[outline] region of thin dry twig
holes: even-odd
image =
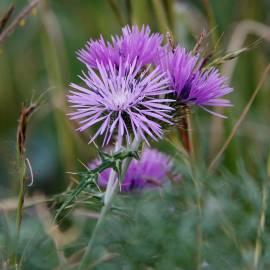
[[[54,270],[65,270],[72,269],[78,265],[85,251],[85,248],[84,248],[77,251],[73,254],[70,257],[66,258],[66,264],[57,266]]]
[[[42,0],[34,0],[30,2],[13,21],[5,30],[4,29],[0,35],[0,43],[2,43],[14,32],[18,25],[20,25],[21,21],[25,19],[29,14]]]
[[[20,114],[18,127],[17,132],[17,144],[19,152],[19,153],[21,157],[25,155],[25,145],[26,135],[27,125],[28,121],[32,114],[35,110],[37,108],[37,104],[31,104],[28,106],[23,106],[23,107]]]
[[[237,51],[243,47],[246,40],[249,35],[253,34],[257,36],[261,39],[270,42],[270,27],[261,23],[255,21],[249,20],[244,20],[239,23],[235,28],[231,36],[227,49],[227,53]],[[219,145],[220,145],[224,128],[223,123],[224,119],[215,117],[213,119],[211,130],[211,143],[210,156],[213,156],[213,154],[216,150]],[[228,83],[231,81],[237,62],[239,58],[235,58],[231,60],[224,62],[222,68],[223,73],[228,79]],[[218,113],[222,114],[225,109],[220,107],[217,110]]]
[[[31,166],[29,161],[26,156],[25,151],[26,153],[25,145],[26,139],[26,135],[28,124],[29,119],[39,106],[41,104],[43,96],[45,92],[34,102],[31,102],[29,106],[23,106],[20,114],[18,127],[17,128],[17,148],[18,158],[17,156],[19,174],[20,180],[20,189],[18,199],[17,214],[16,219],[17,231],[18,237],[17,235],[17,240],[19,239],[20,229],[22,220],[24,203],[24,199],[26,191],[27,166]],[[31,171],[31,175],[33,178],[33,173],[31,168],[29,168]]]
[[[68,234],[60,231],[59,227],[57,225],[53,224],[53,218],[46,204],[37,204],[36,206],[37,214],[41,222],[46,233],[50,236],[54,243],[56,250],[57,254],[61,264],[65,264],[66,262],[65,254],[61,248],[64,245],[71,242],[72,241],[77,238],[77,232],[72,229],[71,228],[72,233]],[[45,196],[44,199],[45,201]]]
[[[0,20],[0,33],[2,32],[5,27],[7,23],[10,19],[12,15],[15,8],[14,4],[13,6],[12,4],[8,9],[7,11]]]
[[[166,37],[172,51],[174,53],[176,45],[175,46],[175,41],[172,33],[169,29],[166,33]]]
[[[17,213],[17,231],[18,235],[19,235],[21,223],[22,221],[22,213],[24,202],[25,191],[26,173],[26,165],[25,146],[26,138],[27,124],[29,120],[29,119],[37,107],[37,104],[33,103],[28,106],[23,106],[23,107],[20,114],[19,122],[17,130],[17,139],[18,157],[18,161],[20,176],[20,190],[18,202]]]
[[[198,39],[196,43],[192,52],[194,53],[192,54],[196,54],[198,53],[200,49],[202,44],[204,41],[206,37],[206,32],[204,29],[200,34]]]
[[[104,255],[103,256],[92,263],[89,267],[89,269],[93,269],[99,265],[103,263],[107,262],[113,259],[118,256],[120,255],[117,253],[108,253]]]
[[[3,212],[9,212],[14,211],[17,209],[18,199],[17,197],[12,197],[10,198],[4,199],[0,201],[0,205],[1,205],[0,209],[0,213]],[[44,197],[38,196],[34,196],[32,197],[28,197],[24,198],[24,202],[23,209],[28,208],[42,203],[49,202],[53,201],[53,198],[46,198],[44,201]]]
[[[245,107],[238,120],[235,124],[230,134],[219,151],[218,152],[212,161],[209,166],[209,170],[212,171],[214,170],[217,163],[217,162],[226,149],[237,132],[241,124],[245,118],[253,102],[259,91],[263,85],[265,81],[268,77],[267,78],[268,73],[270,70],[270,64],[268,64],[256,88],[254,91]]]

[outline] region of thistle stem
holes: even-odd
[[[109,180],[107,185],[105,194],[104,199],[104,204],[106,205],[108,202],[111,195],[111,194],[117,185],[117,172],[116,174],[115,170],[111,169],[109,177]],[[115,153],[120,150],[120,149],[122,145],[122,137],[119,132],[118,136],[114,151]]]
[[[128,158],[123,162],[122,167],[122,173],[119,177],[119,179],[117,179],[117,174],[113,171],[115,173],[111,173],[107,187],[104,200],[104,206],[103,206],[98,220],[92,233],[92,235],[88,243],[87,247],[80,264],[79,269],[82,270],[86,270],[88,264],[90,260],[90,254],[91,252],[99,230],[101,226],[105,219],[106,214],[107,214],[111,207],[111,204],[115,194],[116,194],[118,183],[122,181],[123,177],[124,177],[132,158]],[[122,144],[122,137],[119,133],[118,135],[118,139],[115,147],[115,151],[117,151],[121,148]],[[132,143],[131,147],[133,150],[137,150],[141,141],[140,139],[134,139],[133,143]],[[109,187],[109,185],[110,180],[111,181],[110,185]]]
[[[178,127],[180,137],[184,148],[192,159],[194,159],[194,150],[192,137],[191,130],[191,121],[189,112],[189,108],[187,106],[183,106],[185,107],[180,110],[182,110],[183,118],[181,118],[181,124],[179,128]]]

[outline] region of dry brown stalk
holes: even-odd
[[[7,11],[0,20],[0,33],[2,32],[6,25],[9,20],[10,20],[11,16],[12,15],[15,8],[14,4],[13,6],[12,4],[8,9]]]
[[[0,35],[0,44],[4,42],[15,30],[22,22],[31,12],[42,0],[33,0],[24,8],[12,22],[9,26],[4,29]]]
[[[256,88],[254,91],[245,107],[237,121],[234,125],[232,130],[230,134],[216,155],[212,161],[209,166],[209,170],[213,171],[215,168],[217,164],[217,162],[228,146],[239,129],[239,128],[246,116],[252,104],[258,93],[262,87],[265,81],[268,77],[267,76],[270,70],[270,64],[268,64]]]

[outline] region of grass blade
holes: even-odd
[[[231,132],[221,148],[220,149],[212,161],[209,166],[209,170],[212,171],[214,170],[216,166],[219,159],[226,149],[236,134],[239,128],[246,116],[253,102],[264,83],[268,77],[267,78],[268,73],[270,70],[270,64],[268,64],[256,88],[254,91],[245,107],[238,120],[233,127],[232,131]]]

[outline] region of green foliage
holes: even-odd
[[[149,190],[143,193],[136,193],[126,196],[119,196],[115,203],[124,210],[117,213],[113,212],[107,217],[92,255],[92,261],[94,262],[106,254],[115,254],[114,258],[107,262],[102,263],[94,269],[148,269],[194,269],[198,268],[205,269],[254,269],[254,261],[256,241],[262,241],[264,252],[259,263],[258,269],[266,269],[270,267],[269,253],[270,235],[269,228],[265,228],[262,239],[258,239],[257,234],[261,218],[262,198],[263,188],[268,194],[269,190],[266,174],[258,179],[254,179],[246,170],[243,164],[238,164],[239,175],[234,175],[224,170],[219,178],[208,175],[204,169],[197,172],[197,177],[200,183],[201,216],[199,212],[197,201],[197,194],[190,175],[176,183],[169,184],[162,190]],[[269,209],[264,213],[267,219],[270,213]],[[201,244],[199,237],[198,231],[201,230]]]
[[[209,175],[204,168],[195,170],[196,177],[200,184],[198,193],[194,186],[194,182],[188,172],[177,182],[168,182],[164,188],[150,190],[117,196],[113,202],[112,210],[108,214],[98,234],[91,255],[89,268],[94,269],[194,269],[198,268],[203,269],[254,269],[256,246],[259,240],[262,250],[257,269],[268,269],[270,265],[270,235],[269,224],[270,208],[263,208],[263,194],[266,193],[266,205],[269,205],[269,186],[266,173],[259,173],[257,178],[252,177],[243,163],[239,162],[237,166],[239,174],[233,174],[225,170],[221,171],[219,177]],[[23,237],[19,250],[19,254],[23,254],[22,269],[51,269],[57,265],[57,251],[50,237],[46,236],[37,222],[28,216],[25,220],[22,233]],[[85,219],[83,225],[74,219],[73,221],[84,228],[78,239],[74,242],[62,248],[68,257],[80,251],[87,243],[91,235],[94,220]],[[264,225],[262,237],[258,233],[262,215],[264,215],[266,221]],[[179,160],[175,162],[175,170],[177,170]],[[198,195],[201,203],[199,210],[198,206]],[[259,164],[257,170],[262,169]],[[4,239],[0,239],[2,246]]]

